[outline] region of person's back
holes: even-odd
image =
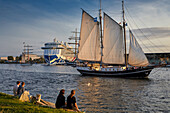
[[[20,81],[17,81],[17,85],[14,85],[13,90],[14,97],[15,96],[17,96],[17,92],[20,84]]]
[[[65,95],[64,97],[65,90],[63,88],[60,92],[60,94],[58,96],[55,104],[56,108],[61,108],[65,107]]]

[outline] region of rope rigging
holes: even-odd
[[[125,7],[127,11],[127,13],[133,22],[134,24],[138,29],[144,37],[146,39],[150,42],[150,46],[151,44],[153,47],[157,47],[154,49],[158,48],[160,51],[165,52],[165,51],[158,46],[153,43],[144,33],[138,26],[130,14],[126,6]],[[141,41],[139,42],[143,42],[142,43],[151,53],[151,50],[147,47],[146,46],[143,41],[139,38],[137,38]],[[128,19],[127,20],[130,22]],[[137,37],[136,33],[135,34]],[[159,42],[161,42],[160,40]],[[129,23],[128,22],[128,24],[129,24]],[[130,26],[131,26],[131,25],[130,24]],[[166,49],[167,49],[167,48],[166,47]],[[156,51],[157,51],[157,50],[156,49]]]
[[[148,48],[140,38],[138,38],[139,40],[143,45],[149,52],[154,52],[152,50]],[[129,25],[128,24],[128,29],[131,29],[132,28],[130,23],[128,23]],[[138,34],[134,32],[133,33],[137,38],[138,36]],[[127,20],[129,21],[128,18]],[[130,27],[129,28],[129,26],[130,26]]]

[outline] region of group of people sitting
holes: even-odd
[[[19,97],[23,94],[25,90],[24,85],[25,87],[25,82],[22,82],[22,83],[19,81],[17,81],[17,85],[14,85],[13,90],[14,96],[18,96]],[[20,85],[20,83],[21,83],[21,84]]]
[[[60,92],[57,98],[55,105],[56,108],[65,108],[74,110],[79,112],[81,110],[79,110],[77,105],[75,95],[74,97],[75,93],[75,90],[72,90],[71,93],[67,98],[67,103],[65,102],[65,98],[64,93],[65,95],[65,90],[63,89],[61,90],[60,91]],[[21,100],[25,100],[26,96],[27,98],[29,94],[28,95],[29,91],[25,91],[24,85],[25,87],[25,82],[22,82],[22,83],[19,81],[18,80],[15,86],[14,84],[13,90],[14,96],[18,96],[18,97],[23,99]]]
[[[25,91],[24,85],[25,87],[25,82],[22,82],[22,83],[19,81],[18,80],[16,85],[14,85],[13,90],[14,96],[16,96],[20,98],[18,99],[24,102],[25,101],[29,101],[29,91]]]
[[[61,90],[60,91],[60,92],[58,96],[55,104],[56,108],[64,108],[71,109],[76,111],[80,111],[78,108],[76,101],[76,98],[74,97],[75,93],[75,90],[72,90],[71,93],[67,98],[67,103],[65,102],[65,98],[64,93],[65,95],[65,90],[63,89]]]

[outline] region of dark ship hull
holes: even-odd
[[[82,75],[89,76],[98,76],[113,77],[118,77],[122,78],[120,77],[127,78],[125,77],[140,78],[144,78],[148,77],[150,73],[154,67],[145,67],[147,68],[134,69],[130,70],[118,71],[104,71],[98,70],[100,71],[94,70],[89,70],[77,69]]]

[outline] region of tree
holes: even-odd
[[[46,62],[44,61],[46,60],[42,57],[40,57],[39,61],[42,63]]]
[[[19,60],[19,57],[17,55],[16,57],[16,62],[20,61]]]
[[[22,55],[20,55],[19,58],[19,60],[22,60]]]
[[[8,60],[14,60],[13,56],[8,56]]]
[[[32,62],[32,58],[30,58],[29,61]]]

